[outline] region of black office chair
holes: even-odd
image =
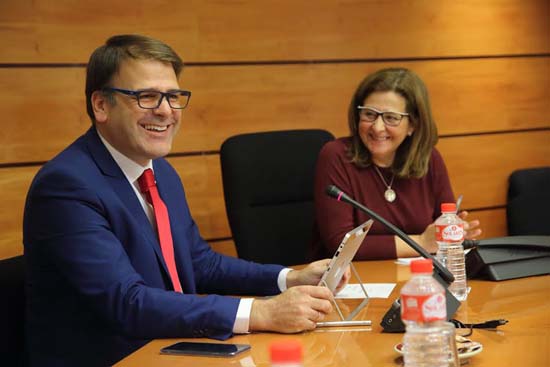
[[[0,303],[0,364],[6,366],[23,366],[25,357],[24,350],[24,331],[25,309],[25,264],[23,256],[18,256],[7,259],[0,260],[0,292],[1,296]]]
[[[550,217],[549,213],[550,205],[550,167],[542,167],[538,168],[517,170],[510,175],[507,205],[507,215],[508,235],[550,235]]]
[[[307,249],[311,240],[314,214],[313,201],[313,185],[315,168],[318,154],[324,144],[334,139],[332,134],[323,130],[291,130],[246,134],[230,137],[222,144],[220,155],[227,215],[239,257],[261,263],[273,263],[285,265],[302,264],[306,262]]]

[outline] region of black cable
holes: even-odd
[[[502,319],[489,320],[481,323],[477,323],[467,324],[463,323],[460,321],[455,319],[451,319],[450,322],[454,324],[456,328],[468,328],[473,329],[471,328],[484,329],[495,329],[499,326],[504,325],[508,323],[508,320]]]

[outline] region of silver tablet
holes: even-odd
[[[344,237],[340,245],[336,251],[327,269],[320,280],[319,285],[326,285],[333,293],[338,285],[344,273],[353,259],[357,251],[361,245],[373,222],[373,220],[368,220],[368,221],[348,232]]]

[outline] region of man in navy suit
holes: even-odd
[[[265,330],[288,333],[310,330],[332,310],[332,295],[327,288],[316,286],[329,260],[316,262],[299,271],[276,265],[261,265],[214,253],[202,238],[190,214],[182,184],[176,172],[163,157],[169,153],[173,139],[179,128],[182,110],[187,105],[191,93],[180,89],[178,78],[183,65],[177,54],[167,45],[157,40],[142,36],[124,35],[112,37],[92,54],[88,64],[86,86],[87,110],[94,124],[87,132],[44,166],[35,177],[27,197],[24,219],[24,250],[28,268],[27,349],[30,364],[38,366],[100,366],[111,365],[154,338],[173,337],[208,337],[224,340],[236,333]],[[160,195],[169,212],[175,264],[183,292],[176,292],[157,236],[155,212],[140,190],[137,180],[147,167],[153,170]],[[277,296],[265,299],[240,299],[229,295],[245,294]]]

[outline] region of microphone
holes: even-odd
[[[334,185],[329,185],[326,189],[326,194],[331,197],[335,198],[339,201],[343,201],[364,212],[381,223],[382,224],[406,243],[423,257],[425,258],[432,259],[434,269],[438,274],[447,284],[451,284],[454,280],[453,274],[447,269],[433,256],[401,230],[379,215],[370,209],[358,203],[337,187]]]
[[[343,201],[364,212],[381,223],[393,233],[404,241],[416,251],[424,257],[432,260],[435,272],[434,277],[444,286],[446,295],[446,300],[447,318],[450,319],[455,313],[460,305],[460,303],[448,289],[448,287],[454,280],[454,276],[438,261],[434,257],[402,231],[370,209],[360,204],[351,198],[337,187],[333,185],[329,185],[326,190],[327,195],[335,198],[339,201]],[[392,333],[405,331],[405,326],[401,319],[401,311],[400,298],[392,303],[389,309],[385,314],[380,324],[383,328],[383,331]]]

